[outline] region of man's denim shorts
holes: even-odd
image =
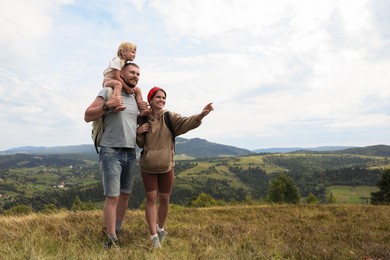
[[[102,180],[104,192],[104,196],[114,197],[118,197],[122,193],[130,194],[132,192],[132,188],[134,180],[135,172],[136,155],[135,148],[121,148],[101,147],[100,154],[100,171],[102,176]]]

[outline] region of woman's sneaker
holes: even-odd
[[[157,231],[158,236],[161,242],[163,242],[166,238],[167,232],[163,230],[159,231]]]
[[[156,230],[159,238],[161,242],[165,240],[167,233],[164,229],[164,228],[161,229],[157,223],[156,225]]]
[[[104,246],[105,249],[110,249],[112,247],[116,247],[114,248],[118,247],[117,242],[118,244],[118,240],[116,238],[115,240],[110,237],[109,237],[105,243]]]
[[[154,237],[150,240],[152,240],[153,248],[161,248],[161,243],[160,245],[159,237],[157,236],[155,237]]]

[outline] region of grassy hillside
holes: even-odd
[[[238,205],[232,206],[199,209],[175,207],[171,208],[166,229],[170,233],[161,250],[152,251],[143,211],[137,210],[128,211],[121,240],[121,246],[117,249],[103,250],[103,244],[101,211],[77,212],[66,211],[50,215],[36,214],[19,217],[0,216],[0,255],[2,259],[205,259],[390,259],[390,206],[328,206],[256,205],[248,206]]]
[[[377,192],[379,188],[372,186],[330,186],[326,189],[333,194],[336,199],[336,202],[340,204],[369,204],[372,191],[373,192]]]
[[[327,169],[335,169],[345,167],[359,167],[363,165],[370,169],[385,168],[389,168],[389,163],[386,157],[354,155],[330,154],[308,154],[304,153],[298,154],[260,154],[237,157],[196,160],[192,164],[192,166],[185,169],[177,169],[176,185],[187,185],[191,184],[195,188],[200,188],[193,185],[196,183],[207,183],[211,180],[219,181],[223,181],[229,186],[233,188],[239,188],[248,189],[248,183],[237,177],[237,173],[231,170],[234,168],[241,172],[246,171],[251,171],[251,169],[257,169],[264,172],[269,175],[273,174],[293,172],[314,174],[316,172],[322,172]],[[253,178],[249,181],[253,182],[255,177],[255,173],[250,173]]]

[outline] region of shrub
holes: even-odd
[[[92,210],[96,209],[95,205],[92,201],[82,202],[78,196],[76,196],[71,209],[74,211],[81,211]]]
[[[206,207],[213,206],[217,205],[217,201],[209,194],[203,193],[202,191],[202,193],[198,195],[198,196],[191,200],[190,205],[192,207]]]
[[[52,203],[45,205],[42,211],[40,212],[47,214],[55,213],[58,212],[58,209],[56,205]]]
[[[14,206],[5,212],[4,214],[8,216],[12,215],[13,216],[19,216],[31,214],[33,211],[32,206],[30,205],[23,204],[19,204],[15,206]]]
[[[310,193],[306,198],[306,203],[309,204],[318,204],[318,202],[319,202],[317,198],[314,194]]]

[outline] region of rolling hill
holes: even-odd
[[[242,156],[259,153],[326,153],[347,154],[351,154],[373,156],[390,156],[390,145],[375,145],[363,147],[339,146],[325,146],[310,148],[297,147],[283,148],[268,148],[252,150],[245,149],[227,145],[210,142],[204,139],[197,138],[189,139],[178,137],[176,139],[176,156],[181,159],[198,159],[202,158]],[[0,151],[0,155],[7,155],[24,153],[25,154],[39,154],[43,155],[56,154],[79,154],[83,155],[83,158],[96,158],[96,153],[93,144],[83,144],[81,145],[59,146],[54,147],[34,146],[27,146],[12,148],[4,151]],[[137,149],[139,153],[141,149]]]
[[[231,156],[240,156],[252,154],[254,153],[249,150],[221,144],[209,142],[201,138],[188,139],[177,137],[176,140],[176,154],[185,158],[190,159],[210,157]],[[42,146],[38,147],[29,146],[13,148],[5,151],[1,151],[0,155],[8,155],[21,153],[28,154],[38,154],[42,155],[57,154],[82,154],[84,158],[95,158],[97,157],[94,145],[84,144],[82,145],[47,147]]]
[[[326,198],[326,188],[333,185],[375,186],[382,170],[390,168],[390,162],[387,157],[390,152],[390,146],[382,145],[373,146],[329,152],[301,151],[286,153],[256,153],[243,149],[211,143],[201,139],[183,139],[177,138],[177,149],[180,156],[184,155],[192,160],[176,160],[175,169],[175,187],[171,197],[172,203],[187,205],[196,195],[202,192],[209,194],[215,198],[227,201],[242,201],[248,194],[253,198],[258,199],[266,197],[269,182],[279,174],[287,174],[294,180],[302,197],[312,193],[323,202]],[[36,203],[49,197],[53,199],[57,192],[59,197],[55,199],[64,206],[69,207],[67,203],[71,203],[75,194],[84,200],[96,201],[100,199],[99,173],[96,153],[92,145],[73,146],[46,148],[42,147],[23,149],[14,149],[12,154],[0,155],[0,192],[4,198],[0,199],[0,203],[17,202],[12,200],[19,198],[25,202],[24,196],[31,196],[30,201]],[[136,182],[134,186],[134,198],[131,203],[131,207],[138,207],[144,200],[142,187],[140,178],[136,178]],[[55,186],[64,181],[65,189],[68,193],[67,197],[63,197]]]
[[[337,151],[344,150],[350,148],[354,148],[350,146],[319,146],[321,147],[305,148],[301,147],[275,148],[269,148],[259,149],[253,150],[253,152],[260,153],[286,153],[300,151],[304,150],[305,151],[316,151],[320,152],[329,151]]]
[[[343,150],[337,152],[337,153],[348,154],[354,154],[370,156],[390,156],[390,146],[388,145],[375,145],[371,146],[361,147],[350,148]]]

